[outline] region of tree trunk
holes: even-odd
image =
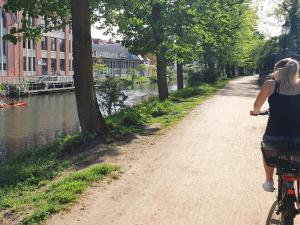
[[[178,62],[177,63],[177,88],[178,90],[183,89],[183,64]]]
[[[221,77],[223,77],[224,78],[226,74],[225,74],[224,70],[224,66],[222,62],[221,64],[218,65],[220,66],[218,66],[221,72]]]
[[[72,0],[71,3],[72,25],[73,33],[73,42],[74,74],[75,91],[76,97],[78,116],[82,132],[83,133],[102,135],[106,131],[106,127],[104,119],[101,114],[98,104],[94,87],[93,73],[92,48],[90,22],[90,14],[91,16],[89,0]]]
[[[168,92],[167,79],[167,63],[165,55],[165,51],[161,49],[156,49],[157,53],[157,81],[158,87],[159,101],[163,101],[167,99],[169,94]],[[154,3],[152,6],[152,11],[153,29],[152,27],[153,36],[155,40],[156,47],[159,48],[162,43],[163,39],[162,37],[163,33],[162,20],[161,3]]]
[[[204,68],[205,72],[206,72],[208,68],[207,67],[207,56],[206,58],[207,53],[205,51],[203,56],[204,64]]]
[[[232,77],[235,77],[236,75],[235,66],[231,66],[231,73]]]
[[[239,76],[243,76],[244,75],[244,71],[243,67],[239,67]]]
[[[225,73],[226,71],[226,76],[229,77],[231,77],[231,72],[230,65],[227,64],[226,66]]]
[[[167,65],[166,58],[162,55],[157,54],[157,80],[158,88],[159,100],[161,101],[165,101],[168,97],[169,95],[167,81]]]

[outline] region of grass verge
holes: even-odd
[[[55,142],[50,145],[24,152],[10,159],[0,162],[0,224],[4,223],[11,224],[10,222],[21,224],[38,224],[50,215],[68,207],[69,204],[75,201],[78,197],[88,186],[114,171],[120,169],[116,166],[105,164],[98,164],[80,171],[76,171],[73,164],[73,161],[63,156],[68,152],[72,152],[76,147],[93,139],[91,136],[83,136],[79,134],[66,136]],[[199,86],[186,88],[171,94],[168,100],[164,102],[160,102],[155,98],[150,101],[141,103],[135,106],[126,108],[118,113],[106,118],[106,122],[110,128],[108,134],[104,137],[107,143],[123,139],[135,133],[143,132],[146,125],[156,124],[160,124],[162,128],[166,128],[179,121],[194,108],[227,84],[228,80],[223,80],[213,84],[203,84]]]
[[[71,149],[92,139],[92,137],[77,134],[75,135],[69,135],[50,145],[24,152],[14,157],[4,161],[0,161],[0,224],[37,224],[51,214],[66,208],[70,203],[75,201],[78,197],[90,184],[101,179],[106,175],[114,171],[118,170],[118,167],[107,164],[99,164],[76,172],[71,160],[65,159],[62,156]]]
[[[160,124],[163,129],[179,121],[189,112],[228,83],[228,80],[222,80],[212,84],[204,84],[194,87],[189,87],[173,93],[170,96],[168,100],[164,102],[160,102],[155,98],[149,101],[141,103],[135,106],[126,108],[118,113],[106,118],[107,123],[110,128],[110,130],[106,136],[106,141],[111,142],[115,140],[119,140],[135,133],[143,132],[145,125]]]

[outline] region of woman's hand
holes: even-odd
[[[265,115],[269,115],[269,110],[258,111],[252,110],[250,112],[251,117],[252,116]]]
[[[255,116],[259,115],[260,111],[256,112],[258,111],[252,110],[250,112],[250,116]]]

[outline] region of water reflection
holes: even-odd
[[[35,146],[44,145],[56,139],[60,136],[76,132],[80,129],[77,113],[75,96],[74,92],[70,92],[66,93],[62,93],[36,96],[31,96],[23,100],[28,102],[28,107],[20,107],[0,109],[0,159],[8,157],[21,150],[25,150]],[[131,105],[135,104],[152,96],[157,95],[157,86],[155,85],[146,84],[126,91],[126,95],[128,95],[127,104]],[[176,89],[176,85],[170,85],[169,88],[171,92]]]
[[[34,146],[47,144],[59,136],[77,131],[79,127],[78,119],[76,111],[76,105],[74,93],[63,93],[59,94],[36,96],[32,96],[23,100],[28,101],[28,107],[23,107],[7,108],[0,111],[0,157],[13,154],[21,149],[27,149]]]

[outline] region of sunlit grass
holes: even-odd
[[[75,201],[80,193],[86,189],[92,182],[99,180],[104,176],[118,168],[114,166],[105,164],[99,164],[81,171],[75,172],[71,161],[63,158],[64,153],[77,146],[90,140],[93,137],[84,136],[77,134],[75,135],[68,135],[56,142],[46,146],[27,151],[4,161],[0,161],[0,225],[5,220],[10,220],[6,217],[18,217],[23,218],[21,224],[35,224],[39,221],[44,219],[49,215],[65,208],[71,202]]]

